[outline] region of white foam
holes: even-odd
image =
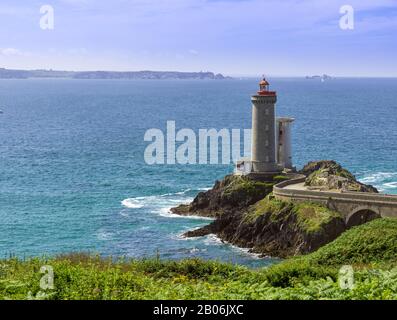
[[[208,250],[206,249],[200,249],[195,247],[189,250],[190,254],[191,253],[206,252]]]
[[[384,186],[391,189],[397,188],[397,182],[390,182],[388,183],[384,183],[383,186]]]
[[[98,240],[107,241],[112,239],[113,237],[113,233],[111,232],[107,232],[102,230],[98,230],[96,235]]]
[[[397,189],[397,181],[393,181],[393,180],[397,180],[397,172],[378,172],[376,173],[369,173],[365,175],[360,179],[359,179],[362,183],[375,185],[374,186],[381,192],[387,192],[391,190],[392,189]]]
[[[232,250],[239,252],[256,259],[261,259],[260,254],[250,252],[250,248],[242,248],[234,245],[228,242],[221,240],[218,236],[214,234],[211,234],[204,237],[204,244],[208,246],[213,245],[219,245],[221,244],[229,246]]]
[[[145,196],[137,197],[133,197],[122,200],[121,203],[124,207],[132,209],[137,209],[142,208],[146,206],[164,206],[165,204],[180,203],[188,203],[194,200],[192,199],[194,198],[183,196],[192,189],[187,189],[182,191],[174,193],[170,193],[158,195]]]
[[[174,193],[168,193],[160,195],[160,197],[164,197],[176,195],[183,195],[193,190],[189,188],[187,189],[186,189],[182,191]]]
[[[135,209],[144,207],[144,204],[137,198],[129,198],[124,200],[120,203],[124,206],[128,208]]]
[[[197,216],[191,215],[180,215],[172,213],[171,210],[172,207],[163,207],[165,208],[161,208],[158,210],[152,211],[152,213],[159,213],[161,216],[171,218],[189,219],[200,220],[204,220],[213,221],[214,219],[215,218]]]
[[[181,200],[179,199],[170,199],[167,201],[174,203],[181,203]],[[183,202],[187,203],[191,203],[189,202],[193,201],[193,198],[187,198],[183,200]]]
[[[385,181],[390,179],[397,178],[397,172],[379,172],[375,173],[369,174],[366,175],[362,178],[359,180],[363,183],[368,183],[379,184]]]
[[[204,244],[206,245],[210,245],[217,244],[217,245],[221,244],[225,244],[226,243],[219,238],[219,237],[214,234],[210,234],[204,237]]]
[[[213,188],[211,187],[208,187],[204,188],[199,188],[196,190],[201,191],[207,191]]]

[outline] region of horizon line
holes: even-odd
[[[38,71],[61,72],[71,72],[75,73],[92,72],[112,72],[117,73],[140,72],[159,72],[182,73],[206,73],[221,74],[225,77],[242,78],[262,78],[264,73],[258,73],[257,75],[251,74],[238,74],[218,72],[210,71],[211,70],[203,71],[204,70],[196,71],[189,71],[167,70],[153,70],[149,69],[131,70],[108,70],[102,69],[92,70],[69,70],[53,68],[14,68],[0,67],[0,69],[6,70],[25,71]],[[397,78],[397,75],[390,76],[388,75],[332,75],[325,73],[318,73],[316,74],[285,75],[281,74],[269,74],[265,77],[270,78],[302,78],[316,76],[320,76],[326,75],[332,78],[388,78],[392,79]]]

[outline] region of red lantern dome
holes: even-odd
[[[266,96],[275,96],[276,94],[276,92],[274,91],[269,91],[269,85],[270,85],[268,81],[264,78],[260,81],[259,85],[260,89],[258,92],[259,95]]]

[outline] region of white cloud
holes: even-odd
[[[0,47],[0,54],[6,56],[20,56],[24,55],[20,50],[13,48],[5,48],[1,49]]]

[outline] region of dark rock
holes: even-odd
[[[172,213],[183,215],[195,215],[209,217],[217,217],[222,215],[227,212],[234,211],[238,211],[244,209],[262,199],[272,192],[272,189],[275,182],[264,182],[253,180],[247,177],[231,175],[227,175],[222,181],[217,181],[212,189],[206,192],[202,192],[198,194],[191,204],[187,205],[182,205],[178,207],[171,209]]]
[[[311,252],[315,250],[338,237],[346,228],[344,221],[340,215],[330,211],[329,217],[326,217],[323,222],[319,224],[315,230],[310,230],[302,221],[302,213],[292,203],[283,203],[279,202],[281,207],[270,209],[271,205],[263,211],[260,210],[261,204],[254,205],[245,212],[235,212],[227,214],[221,216],[209,225],[202,228],[185,234],[186,237],[195,237],[212,233],[217,234],[222,240],[244,248],[251,248],[250,252],[258,253],[264,256],[275,256],[283,258]],[[312,208],[317,211],[328,210],[318,205],[306,204],[306,208]],[[265,199],[260,202],[270,202],[278,200]],[[255,210],[257,216],[252,219],[250,217]],[[311,218],[317,219],[319,215]]]

